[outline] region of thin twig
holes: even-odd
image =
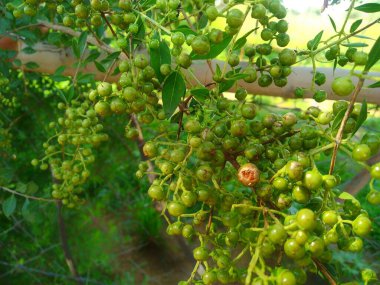
[[[154,169],[154,167],[151,161],[149,160],[148,160],[143,151],[143,147],[145,143],[141,127],[135,114],[132,114],[131,117],[133,124],[137,130],[139,135],[138,134],[137,142],[139,151],[142,159],[147,161],[148,165],[148,172],[150,172],[148,175],[148,179],[151,184],[155,179],[156,177],[156,175],[152,173]]]
[[[44,21],[38,21],[40,24],[45,26],[51,29],[62,32],[62,33],[70,35],[74,37],[78,37],[82,34],[70,28]],[[97,47],[102,50],[106,51],[108,53],[113,53],[118,51],[114,49],[107,45],[103,43],[99,43],[97,39],[96,38],[92,36],[88,36],[86,40],[88,44],[89,43]],[[121,54],[119,57],[120,59],[124,59],[127,57]]]
[[[333,278],[330,273],[322,263],[317,259],[312,258],[317,267],[323,275],[326,278],[330,285],[337,285],[336,281]]]
[[[379,18],[360,29],[356,30],[355,32],[351,33],[346,36],[335,41],[316,50],[311,52],[311,54],[304,58],[303,58],[297,62],[297,63],[306,59],[310,57],[312,54],[315,55],[327,49],[344,41],[358,34],[372,26],[378,23],[379,23],[380,19],[380,18]]]
[[[102,11],[101,14],[102,17],[105,21],[111,32],[115,38],[116,39],[118,38],[117,35],[112,26],[108,20],[106,16]]]
[[[343,133],[345,127],[351,113],[353,109],[355,101],[356,101],[357,97],[361,90],[363,86],[365,80],[364,78],[360,78],[358,83],[357,84],[350,102],[349,106],[346,111],[335,139],[335,144],[330,164],[329,173],[330,174],[332,174],[334,170],[335,165],[338,151],[340,145],[342,141]]]
[[[8,192],[13,194],[16,195],[23,197],[27,199],[42,201],[47,202],[56,202],[56,200],[32,196],[18,192],[14,190],[1,186],[0,185],[0,189],[1,189]]]
[[[61,201],[57,201],[57,216],[59,228],[59,233],[61,241],[61,246],[63,250],[66,261],[66,262],[73,277],[77,280],[77,284],[80,284],[79,277],[75,264],[73,260],[71,252],[68,244],[68,240],[67,236],[66,227],[63,216],[62,211],[62,203]]]
[[[1,261],[0,260],[0,264],[5,266],[14,267],[15,269],[36,273],[50,277],[58,278],[62,278],[66,279],[75,280],[81,283],[88,284],[88,283],[92,283],[101,285],[105,285],[106,284],[100,282],[82,277],[75,278],[75,277],[65,275],[57,273],[44,271],[43,270],[27,267],[23,265],[19,264],[14,264],[16,265],[7,262]]]
[[[196,31],[196,30],[193,24],[192,24],[190,19],[184,9],[182,7],[181,11],[188,24],[191,29],[191,30]]]
[[[77,77],[81,66],[81,62],[83,61],[85,55],[85,51],[87,47],[88,44],[86,43],[83,49],[82,54],[81,53],[78,63],[77,61],[77,66],[75,72],[72,82],[73,82],[73,86],[75,86],[77,82]]]
[[[106,81],[109,75],[113,69],[113,68],[117,61],[117,59],[113,60],[113,61],[110,67],[108,68],[107,73],[106,73],[104,78],[103,81],[104,82]]]

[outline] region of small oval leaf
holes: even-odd
[[[14,195],[12,195],[3,202],[2,206],[3,212],[6,217],[10,217],[14,212],[16,208],[17,203],[16,199]]]
[[[165,80],[162,91],[162,95],[163,107],[167,117],[170,117],[176,109],[186,91],[186,85],[184,80],[182,76],[179,72],[175,71],[168,76],[169,77]]]
[[[380,10],[380,4],[378,3],[368,3],[355,7],[355,11],[356,10],[367,13],[372,13],[379,12]]]
[[[357,29],[361,24],[363,20],[362,19],[358,19],[360,20],[356,20],[351,26],[350,29],[350,33],[352,33],[357,30]]]

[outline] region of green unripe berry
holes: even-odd
[[[352,58],[355,64],[361,66],[365,65],[367,63],[368,59],[368,54],[364,52],[360,51],[356,51],[353,55]]]
[[[191,45],[192,49],[196,54],[203,55],[209,53],[211,48],[210,43],[207,37],[205,36],[196,36],[192,41]]]
[[[244,21],[244,13],[238,9],[230,9],[227,14],[227,20],[226,20],[229,27],[234,28],[240,28]]]
[[[350,95],[353,91],[355,87],[352,81],[349,77],[337,77],[339,78],[335,78],[332,84],[332,89],[335,94],[339,96],[346,96]]]
[[[214,6],[211,6],[207,7],[207,8],[205,12],[207,17],[209,21],[214,21],[218,17],[219,13],[216,7]]]
[[[281,51],[279,55],[279,60],[281,64],[286,66],[290,66],[294,64],[295,64],[296,60],[297,57],[295,52],[293,50],[289,49],[285,49]]]
[[[101,116],[106,116],[110,114],[111,112],[110,106],[107,102],[103,101],[99,101],[99,102],[95,104],[94,108],[95,112]]]

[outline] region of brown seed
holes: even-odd
[[[241,183],[246,186],[253,186],[259,182],[260,178],[260,172],[256,165],[255,165],[251,163],[248,163],[241,166],[238,171],[238,178]]]

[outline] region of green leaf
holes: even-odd
[[[54,80],[56,82],[68,81],[70,79],[66,76],[60,75],[53,75],[51,76],[52,80]]]
[[[186,87],[185,82],[182,76],[179,72],[175,71],[168,76],[169,77],[165,80],[162,91],[162,95],[163,107],[167,117],[170,117],[176,109],[186,91]]]
[[[150,49],[150,63],[152,67],[155,71],[156,75],[160,82],[164,81],[164,77],[160,72],[160,66],[163,64],[171,64],[171,57],[170,50],[168,46],[165,41],[160,41],[159,46],[157,49]]]
[[[73,52],[75,56],[75,57],[79,59],[80,57],[80,51],[78,41],[78,39],[74,38],[72,40],[72,46]]]
[[[106,72],[106,68],[100,63],[96,61],[94,61],[94,63],[96,67],[100,72],[104,73]]]
[[[371,49],[368,56],[368,60],[364,69],[365,71],[369,71],[376,63],[380,58],[380,35],[379,37],[374,44]]]
[[[27,191],[29,194],[33,194],[38,191],[39,187],[38,186],[34,181],[31,181],[27,183]]]
[[[335,32],[337,32],[336,25],[334,21],[329,14],[329,17],[331,24],[332,25]]]
[[[12,195],[4,201],[2,205],[3,212],[5,216],[9,218],[14,212],[16,208],[17,203],[16,199],[14,195]]]
[[[172,31],[173,33],[177,32],[181,32],[186,36],[190,34],[195,35],[196,35],[198,34],[189,27],[190,26],[185,25],[181,25],[176,28],[176,29]]]
[[[235,69],[237,70],[231,70],[225,74],[225,81],[220,83],[219,88],[219,92],[224,92],[232,88],[234,84],[237,80],[243,79],[248,75],[240,73],[240,69]]]
[[[26,199],[22,207],[21,212],[24,218],[27,218],[28,217],[30,213],[29,208],[28,208],[30,203],[29,199]]]
[[[27,185],[21,182],[17,182],[16,187],[16,191],[21,193],[25,193],[27,189]]]
[[[33,62],[29,62],[24,65],[29,69],[34,69],[39,67],[39,65],[37,63]]]
[[[207,23],[208,23],[208,19],[206,15],[202,13],[201,17],[197,19],[199,20],[197,21],[198,27],[197,27],[198,29],[199,30],[204,29],[202,28],[206,27]]]
[[[359,204],[359,201],[353,196],[347,192],[343,192],[339,195],[338,199],[339,198],[343,200],[350,200],[357,201]]]
[[[376,82],[366,87],[369,88],[379,88],[380,86],[380,81]]]
[[[317,34],[314,38],[311,43],[312,51],[315,48],[317,48],[320,42],[324,31],[323,30]]]
[[[55,70],[54,75],[61,75],[64,71],[66,68],[66,66],[61,66],[59,67]]]
[[[120,70],[118,66],[116,66],[116,67],[113,71],[111,75],[114,76],[120,74]]]
[[[366,47],[369,45],[365,43],[343,43],[342,45],[346,47]]]
[[[58,93],[57,91],[58,96],[62,99],[60,100],[64,101],[67,105],[67,100],[63,92],[61,91],[63,90],[57,89]]]
[[[254,28],[256,29],[253,29],[248,32],[236,41],[232,49],[233,50],[238,50],[242,48],[246,43],[247,41],[247,37],[253,32],[259,28]]]
[[[111,63],[112,62],[119,57],[121,52],[119,51],[117,52],[115,52],[108,55],[107,57],[100,61],[103,64]]]
[[[225,79],[229,81],[235,81],[246,78],[249,75],[247,74],[239,73],[231,75],[230,77],[227,72],[226,77]]]
[[[12,60],[14,61],[12,62],[14,66],[19,67],[23,64],[22,63],[21,60],[17,59],[14,59],[16,60]]]
[[[48,35],[47,39],[48,43],[55,45],[59,45],[61,42],[61,34],[56,32],[50,32]]]
[[[362,19],[358,19],[360,20],[356,20],[351,26],[350,29],[350,33],[352,33],[357,30],[357,29],[361,24],[363,20]]]
[[[333,130],[337,129],[340,125],[345,114],[346,110],[344,109],[340,110],[339,112],[334,119],[334,120],[332,124],[332,130]]]
[[[84,62],[87,63],[91,62],[95,60],[100,56],[100,52],[97,50],[91,50],[90,54],[88,56],[85,60]]]
[[[368,112],[367,107],[367,103],[365,99],[364,99],[362,103],[361,109],[359,115],[359,116],[356,122],[356,126],[353,132],[352,131],[352,136],[354,135],[366,120],[367,118]]]
[[[27,54],[32,54],[36,52],[36,50],[35,50],[31,47],[28,46],[28,47],[23,48],[22,51]]]
[[[372,13],[379,12],[380,10],[380,4],[378,3],[368,3],[361,5],[354,8],[356,10],[367,13]]]
[[[215,75],[220,76],[222,75],[222,72],[220,66],[217,64],[216,66]]]
[[[352,37],[358,38],[371,40],[375,40],[372,38],[367,36],[361,35],[356,35]]]
[[[90,82],[94,81],[94,74],[90,73],[80,73],[77,78],[77,83],[83,84],[92,83]]]
[[[75,90],[73,85],[71,85],[67,93],[67,101],[70,102],[72,102],[70,101],[74,98],[75,94]],[[78,77],[79,79],[80,74]]]
[[[198,55],[192,52],[191,55],[192,59],[194,60],[211,59],[215,58],[226,49],[230,42],[232,38],[232,36],[228,35],[225,32],[223,41],[217,44],[212,44],[211,47],[210,51],[208,54],[204,55]]]
[[[86,46],[86,44],[88,33],[86,32],[82,32],[78,40],[78,47],[80,55],[82,55],[82,53],[83,53]]]
[[[339,59],[335,58],[333,66],[333,75],[335,75],[335,73],[337,66],[338,60]]]
[[[206,88],[202,88],[204,87],[200,88],[191,89],[190,92],[194,97],[196,99],[201,102],[203,102],[209,97],[209,93],[210,91]]]

